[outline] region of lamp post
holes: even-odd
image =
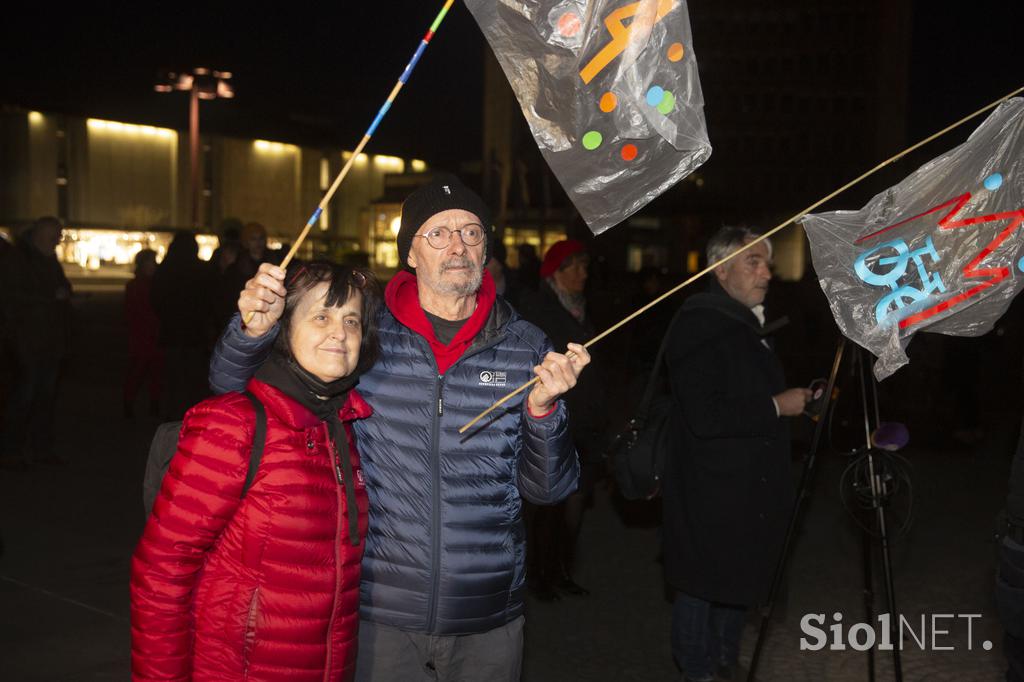
[[[164,72],[154,88],[157,92],[169,92],[177,90],[190,92],[189,126],[191,191],[192,201],[191,211],[193,228],[199,228],[199,99],[212,100],[218,98],[234,98],[234,90],[227,81],[233,76],[230,72],[212,70],[201,66],[186,72]]]

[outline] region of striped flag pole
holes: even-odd
[[[357,146],[307,222],[299,236],[283,260],[280,267],[286,268],[329,202],[348,173],[356,159],[362,152],[411,74],[416,65],[450,8],[454,4],[454,0],[447,0],[427,31],[391,92]],[[248,321],[252,321],[250,312]]]

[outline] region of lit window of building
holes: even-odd
[[[295,145],[264,140],[255,140],[253,144],[255,149],[260,152],[270,154],[277,154],[296,153],[299,149]]]
[[[565,231],[561,228],[546,229],[520,228],[505,227],[503,241],[506,247],[507,255],[507,265],[512,268],[517,268],[519,264],[518,259],[518,246],[525,244],[533,246],[539,258],[543,258],[544,254],[554,243],[566,239]]]
[[[67,265],[76,266],[83,271],[97,272],[101,270],[112,276],[130,276],[135,256],[142,249],[156,250],[158,263],[162,260],[173,237],[173,233],[137,230],[92,229],[69,227],[64,229],[61,242],[57,248],[58,259]],[[202,261],[209,261],[219,244],[219,238],[210,234],[197,234],[196,239],[199,247],[198,256]]]
[[[374,263],[380,267],[396,269],[400,267],[397,246],[395,240],[400,227],[401,204],[374,204],[374,216],[370,232],[370,252]]]
[[[774,276],[781,281],[798,281],[803,277],[806,266],[806,249],[805,244],[806,240],[803,230],[790,229],[780,232],[772,238],[774,268],[773,269]]]
[[[373,156],[373,163],[376,168],[382,172],[401,173],[405,172],[405,162],[400,158],[392,156],[378,155]]]

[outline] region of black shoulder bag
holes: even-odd
[[[677,311],[665,333],[648,380],[645,391],[633,417],[625,428],[614,438],[607,451],[613,475],[623,497],[630,500],[649,500],[659,495],[665,460],[672,445],[671,415],[675,410],[675,402],[670,393],[658,391],[668,341],[679,314]]]

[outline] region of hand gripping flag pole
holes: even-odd
[[[286,268],[293,258],[314,224],[318,221],[323,211],[331,200],[357,158],[362,152],[410,76],[412,72],[455,0],[447,0],[427,31],[394,87],[357,146],[305,225],[297,239],[280,264],[280,268]],[[251,322],[254,312],[246,314],[245,324]]]
[[[760,236],[697,273],[583,344],[584,348],[588,348],[667,298],[688,286],[708,273],[797,221],[818,207],[859,183],[883,168],[897,161],[910,153],[997,106],[1024,91],[1024,87],[1021,87],[900,152],[829,194]],[[505,396],[460,429],[459,433],[464,433],[493,411],[538,382],[539,378],[534,379]]]

